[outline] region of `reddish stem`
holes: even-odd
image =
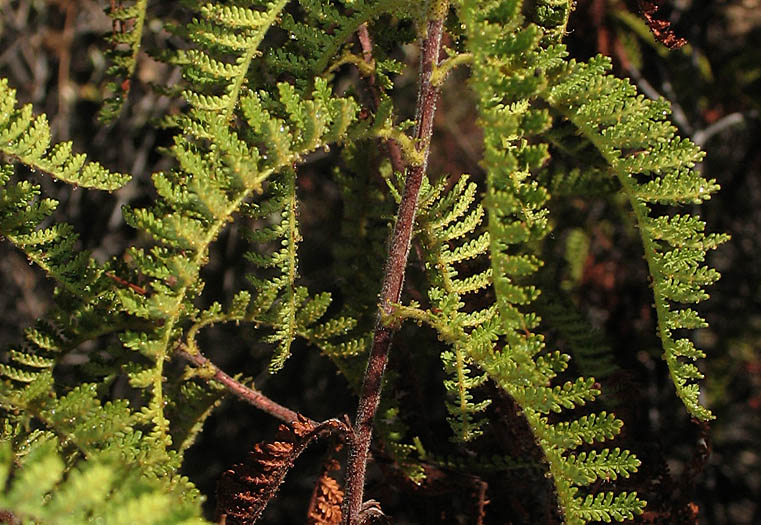
[[[211,376],[233,394],[252,405],[290,425],[295,421],[299,421],[299,414],[286,407],[281,405],[259,392],[243,385],[220,369],[204,356],[199,353],[191,353],[182,348],[175,351],[177,354],[198,367],[210,368],[215,373]],[[317,426],[320,424],[310,419],[306,420],[313,426]]]
[[[358,37],[363,55],[364,61],[369,64],[373,61],[373,47],[367,24],[364,23],[358,27]],[[393,171],[400,174],[404,169],[404,163],[399,145],[394,139],[387,139],[386,144]],[[369,84],[375,109],[378,108],[380,101],[380,89],[376,83],[375,74],[369,76]]]
[[[439,89],[431,83],[431,77],[439,59],[444,18],[436,18],[428,22],[427,34],[422,44],[421,65],[417,106],[415,137],[418,151],[422,153],[422,162],[418,165],[408,167],[405,184],[385,268],[379,308],[380,314],[376,326],[373,341],[361,391],[355,425],[355,433],[348,461],[346,475],[346,497],[344,503],[344,524],[357,525],[362,502],[367,460],[372,437],[373,420],[379,403],[384,373],[387,363],[394,327],[385,325],[382,318],[392,313],[393,304],[400,301],[409,251],[419,192],[427,164],[434,117]]]

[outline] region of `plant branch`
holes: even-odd
[[[299,413],[279,404],[263,394],[244,385],[220,369],[199,352],[189,352],[186,345],[182,344],[177,347],[176,353],[199,368],[208,370],[210,378],[215,380],[221,384],[229,391],[236,396],[252,405],[286,423],[291,424],[299,419]],[[320,425],[315,420],[306,419],[313,426]]]
[[[444,20],[447,12],[446,2],[436,2],[438,8],[433,11],[428,23],[426,36],[422,43],[422,48],[416,118],[415,139],[423,160],[419,165],[412,165],[407,168],[406,180],[385,268],[379,308],[380,312],[376,325],[373,341],[361,391],[355,423],[355,432],[346,472],[346,497],[344,503],[344,524],[357,525],[362,502],[367,460],[372,436],[373,421],[380,399],[384,372],[387,364],[394,326],[385,324],[382,319],[392,312],[394,303],[400,302],[420,187],[426,170],[439,87],[431,82],[432,74],[438,64]]]
[[[361,47],[364,60],[367,64],[374,64],[372,40],[366,23],[362,23],[358,29],[358,38]],[[386,144],[393,171],[400,174],[404,169],[401,150],[398,143],[392,138],[386,139]],[[380,102],[380,89],[376,82],[375,74],[371,74],[368,79],[368,82],[373,99],[374,106],[377,110]]]

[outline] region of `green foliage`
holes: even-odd
[[[420,16],[423,7],[421,3],[409,2],[402,0],[362,0],[327,3],[314,0],[298,0],[299,7],[303,12],[303,17],[299,20],[289,13],[284,15],[281,27],[288,32],[288,39],[284,45],[272,50],[265,62],[268,69],[277,73],[287,73],[303,79],[315,74],[319,75],[326,71],[361,24],[373,22],[382,16],[391,14],[402,18]],[[396,69],[392,60],[385,60],[376,66],[376,72],[381,74],[380,81],[388,85],[390,81],[385,71]],[[344,62],[354,62],[350,54],[344,54],[333,67]]]
[[[184,502],[158,480],[149,480],[141,476],[140,471],[121,464],[111,456],[104,454],[95,455],[73,468],[67,468],[66,462],[56,452],[56,441],[52,439],[35,443],[21,454],[14,453],[10,441],[4,441],[0,447],[0,508],[13,513],[14,517],[21,522],[73,524],[95,523],[124,524],[134,523],[157,524],[202,524],[207,522],[200,517],[200,508],[195,504]]]
[[[489,220],[490,254],[500,331],[493,331],[490,342],[503,335],[505,347],[497,353],[490,344],[471,350],[477,364],[519,404],[549,465],[562,511],[567,523],[583,523],[590,519],[624,519],[642,511],[644,503],[633,495],[598,494],[593,501],[611,503],[611,515],[590,513],[592,502],[577,495],[578,488],[597,479],[592,456],[567,454],[583,442],[593,443],[610,439],[619,431],[622,423],[603,414],[586,416],[568,423],[552,424],[546,414],[574,408],[593,401],[599,393],[592,379],[579,378],[551,388],[550,381],[567,367],[568,356],[558,353],[544,353],[543,337],[532,332],[538,327],[539,317],[533,312],[524,310],[539,296],[539,289],[525,281],[542,265],[534,247],[549,231],[548,212],[545,206],[550,194],[532,175],[548,160],[548,146],[534,139],[551,125],[550,114],[544,109],[534,108],[532,104],[553,79],[548,74],[563,64],[564,49],[555,45],[541,46],[543,32],[536,26],[521,27],[519,2],[463,3],[460,11],[467,27],[468,49],[474,54],[472,83],[474,92],[479,95],[479,110],[485,143],[484,165],[487,170],[487,193],[485,201]],[[627,466],[618,462],[610,462],[611,472],[625,476],[640,463],[635,460]],[[583,91],[586,79],[574,81]],[[609,456],[608,448],[603,450],[603,456]],[[585,474],[574,476],[574,470]]]
[[[4,163],[0,167],[0,234],[24,252],[30,261],[38,265],[69,292],[76,295],[93,293],[97,288],[101,273],[87,253],[78,249],[77,235],[69,224],[61,223],[46,227],[40,226],[54,211],[59,203],[52,199],[40,199],[40,186],[26,180],[12,181],[14,174],[13,164],[22,164],[30,170],[76,186],[96,189],[115,190],[127,183],[130,176],[112,172],[95,162],[87,162],[85,154],[72,154],[72,142],[64,142],[52,146],[47,118],[43,115],[34,117],[31,104],[17,109],[15,90],[9,88],[7,79],[0,79],[0,159]]]
[[[679,138],[673,125],[664,120],[668,113],[667,102],[644,99],[628,82],[603,74],[610,68],[609,59],[598,57],[586,64],[577,64],[571,61],[557,74],[560,80],[545,93],[546,101],[565,118],[575,125],[581,134],[596,148],[615,174],[633,210],[640,232],[653,285],[655,304],[658,320],[658,333],[662,341],[665,359],[678,394],[691,414],[698,419],[712,419],[712,413],[700,404],[698,386],[694,381],[704,376],[691,362],[705,356],[688,338],[675,338],[674,331],[708,326],[693,309],[680,307],[679,303],[696,303],[709,298],[704,288],[719,279],[718,272],[704,265],[706,253],[728,239],[725,234],[704,234],[705,223],[692,215],[653,213],[657,205],[680,206],[701,203],[719,188],[714,180],[706,180],[694,167],[704,157],[700,149],[688,140]],[[609,112],[611,107],[621,108],[614,113]]]
[[[6,162],[17,162],[25,165],[29,168],[64,182],[78,186],[112,191],[121,187],[130,179],[127,175],[110,172],[97,163],[87,162],[85,154],[72,154],[72,142],[63,142],[51,147],[50,129],[45,115],[34,117],[32,106],[28,104],[18,109],[14,90],[9,87],[6,79],[0,79],[0,152]]]
[[[222,347],[214,355],[239,357],[254,369],[262,347],[266,348],[269,374],[287,367],[299,339],[329,358],[350,387],[358,391],[373,324],[394,331],[405,321],[428,326],[439,340],[411,326],[412,369],[391,372],[385,388],[400,395],[383,398],[377,425],[381,452],[414,484],[423,484],[430,464],[461,472],[544,471],[551,480],[559,510],[567,524],[634,519],[646,506],[635,491],[622,492],[614,482],[637,471],[641,460],[614,442],[624,423],[614,414],[593,409],[601,388],[595,380],[617,369],[610,351],[564,293],[580,282],[590,242],[580,228],[565,236],[568,281],[555,284],[553,271],[541,271],[553,222],[549,199],[621,194],[629,205],[640,234],[652,284],[660,339],[676,391],[691,415],[706,420],[713,415],[699,403],[697,359],[703,357],[685,331],[707,326],[696,311],[681,304],[702,302],[719,274],[705,264],[706,253],[728,239],[724,234],[705,234],[706,224],[691,213],[672,213],[675,207],[701,203],[719,188],[695,169],[703,153],[666,121],[668,103],[647,100],[630,84],[611,75],[606,57],[576,63],[562,45],[573,1],[461,0],[448,15],[447,26],[456,38],[446,63],[437,65],[431,75],[438,87],[455,66],[470,65],[469,84],[483,136],[483,176],[423,176],[414,222],[413,244],[421,271],[410,270],[407,293],[390,314],[378,315],[377,303],[394,203],[401,200],[402,173],[394,173],[376,141],[411,166],[425,168],[426,161],[407,121],[396,124],[409,109],[395,92],[393,75],[403,67],[391,54],[449,5],[392,0],[250,2],[187,2],[186,23],[171,27],[179,49],[155,53],[182,71],[182,86],[164,86],[165,92],[180,98],[181,110],[163,118],[172,136],[161,171],[152,173],[153,199],[122,208],[124,220],[140,237],[118,257],[101,264],[80,248],[74,228],[50,218],[58,202],[41,197],[41,186],[23,179],[30,170],[87,189],[117,190],[130,178],[73,154],[71,142],[52,146],[46,117],[33,117],[31,106],[17,107],[15,92],[0,80],[0,234],[54,279],[54,305],[0,362],[0,405],[4,426],[0,456],[0,508],[25,521],[82,523],[89,522],[199,523],[200,492],[179,471],[185,456],[228,390],[241,397],[259,393],[247,378],[226,376],[211,363],[188,369],[176,356],[196,358],[207,352],[203,330],[227,322],[252,332],[258,349],[242,356]],[[300,183],[303,166],[322,155],[334,162],[328,184],[344,203],[336,240],[325,284],[301,276],[305,230]],[[100,114],[106,121],[118,116],[141,47],[146,1],[113,8],[112,95]],[[213,266],[214,246],[233,223],[244,234],[250,289],[235,289],[229,302],[207,299],[207,269]],[[451,432],[444,454],[418,436],[416,422],[438,412],[427,405],[425,415],[407,411],[406,384],[431,375],[424,365],[443,373],[441,411]],[[495,421],[511,402],[537,454],[530,459],[482,453]],[[377,58],[357,54],[351,37],[362,27],[377,41]],[[570,355],[545,347],[545,327],[566,340],[582,378],[571,373]],[[359,79],[370,84],[370,95],[352,85]],[[346,64],[358,69],[358,77],[340,74]],[[309,384],[292,388],[306,394]]]
[[[284,233],[286,246],[268,263],[261,257],[249,257],[262,264],[276,265],[282,274],[265,283],[257,280],[258,295],[250,319],[255,321],[256,313],[270,312],[260,321],[272,323],[276,334],[268,340],[279,344],[271,369],[278,369],[288,356],[291,342],[297,334],[297,309],[307,297],[294,286],[297,266],[295,248],[298,238],[295,220],[295,187],[292,182],[275,192],[275,201],[253,204],[254,196],[261,194],[266,181],[280,173],[293,177],[290,167],[312,151],[345,137],[357,107],[350,98],[333,98],[326,82],[317,82],[311,99],[306,100],[287,84],[281,84],[279,100],[245,88],[247,70],[265,34],[286,2],[266,6],[267,10],[232,10],[212,5],[202,6],[203,20],[197,18],[189,28],[192,40],[205,43],[225,27],[239,28],[234,39],[215,43],[239,54],[234,64],[226,66],[203,51],[183,51],[177,56],[187,79],[198,84],[199,92],[189,88],[182,93],[191,106],[189,113],[176,121],[185,131],[176,137],[172,152],[179,166],[170,173],[155,173],[153,179],[160,201],[154,208],[125,209],[125,221],[135,228],[150,233],[158,244],[147,253],[142,250],[130,250],[135,273],[151,277],[150,294],[140,295],[131,288],[118,291],[122,308],[132,315],[160,325],[153,331],[126,334],[122,342],[148,359],[147,363],[130,365],[128,373],[132,387],[147,389],[150,399],[141,414],[155,425],[155,436],[170,447],[169,422],[164,415],[163,364],[179,340],[176,328],[184,323],[204,324],[218,312],[200,313],[192,304],[203,288],[199,272],[207,260],[209,246],[236,213],[251,209],[253,217],[291,202],[283,228],[270,237],[260,234],[258,241],[272,240]],[[319,340],[347,330],[352,320],[338,320],[330,328],[313,328],[310,334]],[[241,311],[243,295],[233,307]],[[315,312],[305,314],[305,318],[318,318]],[[276,299],[284,299],[271,311]],[[312,321],[300,323],[303,330]],[[285,298],[277,298],[282,290]]]
[[[17,247],[25,252],[30,261],[37,264],[55,279],[73,291],[89,291],[97,279],[97,274],[89,257],[83,253],[75,253],[77,236],[72,227],[66,224],[59,224],[45,228],[40,228],[40,224],[53,212],[58,203],[51,199],[39,200],[40,187],[27,181],[21,181],[8,185],[13,175],[13,166],[4,166],[0,175],[1,192],[0,211],[0,233]]]
[[[72,155],[72,144],[67,142],[51,147],[49,127],[45,116],[33,117],[31,104],[17,110],[15,93],[3,78],[0,82],[0,128],[2,132],[2,160],[13,164],[3,164],[0,173],[0,235],[25,253],[30,262],[39,266],[58,286],[58,307],[50,314],[48,319],[27,330],[27,343],[20,348],[9,349],[7,362],[0,364],[0,371],[9,381],[2,385],[2,405],[13,410],[26,409],[48,401],[53,380],[51,373],[57,357],[63,352],[81,342],[119,328],[120,322],[115,318],[112,326],[104,322],[103,312],[112,306],[114,297],[104,268],[96,263],[87,252],[79,249],[77,232],[67,223],[42,224],[48,221],[59,203],[52,199],[40,199],[40,186],[27,180],[13,181],[15,174],[14,164],[21,164],[27,169],[76,186],[110,190],[117,189],[129,180],[128,176],[108,171],[97,163],[87,162],[84,154]]]
[[[30,333],[31,344],[10,354],[18,366],[4,365],[3,406],[27,422],[32,417],[55,429],[64,443],[74,443],[81,454],[100,448],[118,448],[146,474],[165,476],[175,470],[181,457],[174,452],[188,447],[214,403],[206,389],[165,376],[164,365],[180,340],[183,325],[192,324],[196,333],[216,312],[199,312],[192,302],[204,289],[199,270],[206,264],[209,246],[236,212],[273,207],[273,202],[251,203],[272,176],[294,177],[291,167],[310,152],[344,138],[358,108],[350,98],[334,98],[327,83],[317,81],[309,101],[283,83],[277,101],[245,88],[246,72],[261,42],[286,2],[257,9],[229,11],[210,4],[200,9],[205,19],[188,28],[193,41],[206,42],[224,28],[240,28],[235,38],[216,45],[241,52],[234,65],[224,66],[202,51],[181,51],[175,61],[183,64],[185,76],[192,84],[182,93],[192,108],[177,121],[185,128],[171,149],[177,167],[166,173],[154,173],[153,180],[158,198],[152,207],[123,209],[126,223],[149,234],[156,244],[149,249],[129,248],[122,262],[113,264],[122,275],[113,279],[74,246],[77,238],[65,224],[38,231],[34,229],[56,206],[52,200],[34,204],[40,188],[23,182],[4,190],[4,233],[58,280],[73,299],[62,296],[61,310],[51,331]],[[48,155],[49,133],[44,116],[32,122],[30,106],[16,112],[14,94],[2,83],[4,153],[11,159],[75,185],[112,189],[123,183],[126,177],[108,172],[96,164],[84,165],[84,156],[70,157],[70,143],[57,147]],[[276,338],[286,350],[296,335],[303,335],[326,351],[338,355],[357,353],[362,347],[360,340],[328,341],[354,326],[350,318],[339,318],[315,324],[327,308],[329,297],[323,294],[305,303],[304,289],[294,288],[296,234],[292,229],[292,248],[277,265],[292,268],[290,284],[273,279],[260,286],[256,313],[267,313],[281,288],[290,286],[285,304],[260,320],[275,325]],[[119,358],[106,366],[117,367],[99,384],[82,385],[62,397],[52,396],[54,356],[105,333],[117,333],[124,350],[113,350]],[[133,412],[124,401],[102,406],[98,400],[118,374],[125,374],[131,387],[143,393],[139,408]],[[239,293],[231,315],[241,317],[245,295]],[[100,314],[98,330],[88,333],[90,314]],[[294,203],[296,189],[291,182],[282,198]],[[122,285],[138,279],[147,281],[143,287]],[[11,172],[4,171],[3,184],[7,183]],[[280,361],[288,355],[281,349]],[[172,423],[166,414],[178,417]],[[218,110],[227,117],[219,120]]]
[[[408,314],[422,316],[437,330],[440,339],[450,345],[451,350],[442,350],[441,357],[447,377],[443,385],[449,398],[446,403],[454,440],[461,442],[471,441],[482,434],[481,423],[477,416],[491,403],[488,399],[475,403],[472,391],[484,383],[488,378],[483,374],[474,375],[470,348],[474,341],[489,345],[495,334],[492,322],[495,315],[494,308],[466,312],[464,295],[479,292],[490,285],[492,270],[488,268],[465,277],[460,277],[457,268],[466,262],[484,256],[488,248],[489,233],[474,234],[484,218],[483,207],[474,203],[477,187],[467,176],[462,176],[451,190],[443,195],[446,180],[431,187],[426,185],[421,192],[419,221],[423,246],[427,256],[426,267],[432,287],[428,291],[432,309],[426,313],[412,312]]]

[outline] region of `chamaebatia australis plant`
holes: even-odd
[[[217,518],[230,525],[258,520],[303,451],[318,441],[328,446],[304,519],[309,523],[360,523],[393,518],[381,491],[365,494],[368,462],[382,466],[374,475],[413,494],[439,484],[460,495],[434,519],[501,523],[530,515],[532,522],[580,523],[634,519],[647,507],[630,478],[643,464],[623,442],[614,398],[596,400],[619,368],[612,351],[589,331],[559,276],[577,274],[584,233],[559,223],[564,204],[575,199],[602,200],[621,209],[640,238],[662,351],[677,396],[694,420],[709,421],[713,415],[699,400],[697,359],[703,357],[688,332],[707,324],[690,305],[702,301],[719,274],[705,263],[706,253],[727,239],[708,232],[693,208],[719,188],[695,169],[703,153],[669,124],[669,103],[640,96],[634,86],[612,75],[606,56],[576,62],[563,45],[573,0],[286,0],[184,1],[166,18],[152,18],[148,1],[110,3],[112,75],[100,115],[108,123],[127,110],[136,62],[143,55],[182,71],[180,83],[154,86],[173,103],[157,124],[173,141],[155,154],[173,159],[152,175],[152,202],[123,206],[123,221],[142,235],[111,260],[97,260],[81,248],[72,226],[52,219],[57,202],[40,194],[39,176],[90,190],[116,191],[132,179],[88,160],[69,142],[53,144],[47,120],[20,103],[8,81],[0,80],[0,235],[55,281],[54,307],[25,332],[24,342],[3,351],[1,396],[0,517],[12,523],[204,523],[201,502],[215,497]],[[220,475],[216,494],[202,494],[181,471],[186,454],[228,396],[280,419],[284,425]],[[279,403],[244,375],[228,375],[215,360],[227,351],[270,384],[309,351],[324,356],[347,385],[331,397],[359,399],[355,418],[337,412],[322,422]],[[314,162],[331,163],[321,174],[343,204],[339,230],[321,234],[332,243],[318,279],[309,279],[300,266],[299,248],[315,227],[301,227],[309,211],[299,175]],[[482,133],[482,144],[465,173],[445,173],[430,155],[445,91],[459,92]],[[248,247],[234,270],[248,280],[225,304],[208,299],[205,281],[213,247],[222,235],[237,235]],[[660,2],[639,2],[655,35],[668,46],[682,43],[656,15]],[[240,345],[213,349],[203,333],[225,324],[241,333]],[[173,43],[169,48],[150,48],[148,20]],[[308,392],[308,383],[289,386]]]

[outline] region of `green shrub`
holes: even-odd
[[[72,523],[201,523],[201,493],[180,471],[184,457],[225,395],[234,395],[289,425],[220,477],[216,511],[230,523],[248,523],[259,517],[299,455],[315,440],[330,438],[332,458],[341,442],[347,451],[342,488],[328,473],[338,466],[328,459],[308,511],[310,523],[358,522],[381,513],[384,502],[368,504],[363,495],[369,449],[403,479],[421,488],[443,472],[477,481],[482,472],[541,472],[553,483],[549,490],[536,475],[532,496],[567,523],[633,520],[647,505],[624,481],[642,465],[632,452],[613,443],[624,425],[607,406],[593,408],[604,378],[619,369],[612,352],[593,335],[563,291],[580,279],[588,244],[580,228],[566,234],[565,259],[554,250],[555,207],[572,198],[607,199],[626,210],[641,239],[663,353],[677,395],[690,415],[705,422],[714,416],[699,401],[697,360],[705,355],[689,339],[689,330],[707,326],[691,305],[708,298],[705,288],[720,277],[704,260],[728,236],[709,232],[692,210],[719,188],[694,168],[704,156],[698,146],[676,134],[666,101],[646,99],[627,81],[614,77],[606,56],[577,63],[562,44],[574,1],[426,1],[383,0],[187,3],[189,12],[162,21],[175,46],[147,51],[183,72],[181,85],[156,86],[176,103],[157,126],[172,133],[172,145],[156,152],[171,159],[170,168],[153,174],[154,201],[122,209],[125,223],[144,236],[118,256],[101,263],[80,247],[73,227],[50,217],[58,202],[41,196],[38,175],[92,190],[116,191],[131,179],[75,154],[71,143],[51,144],[48,120],[19,105],[7,81],[0,82],[0,234],[55,281],[54,307],[27,332],[25,342],[9,349],[0,367],[3,445],[0,507],[14,520],[59,523],[63,514]],[[256,334],[256,349],[228,349],[273,375],[300,359],[305,344],[331,362],[350,387],[334,397],[360,396],[356,419],[349,425],[339,412],[319,423],[267,397],[249,378],[224,374],[200,337],[205,329],[224,323]],[[465,79],[483,138],[480,158],[463,174],[442,172],[429,156],[442,89],[464,89],[447,78]],[[110,92],[100,116],[110,122],[123,111],[146,25],[146,1],[111,9],[114,25]],[[247,240],[247,285],[226,304],[209,300],[203,291],[213,244],[233,226]],[[303,196],[298,173],[321,157],[330,160],[330,181],[343,202],[340,233],[302,228]],[[299,247],[307,234],[331,241],[333,251],[320,270],[340,284],[327,286],[301,276]],[[402,45],[420,41],[416,102],[398,79],[416,68],[398,54]],[[426,414],[410,408],[404,386],[434,377],[439,390],[426,388]],[[428,443],[419,431],[419,419],[449,422],[446,439]],[[384,375],[391,347],[401,345],[411,366]],[[557,333],[568,342],[568,354],[546,346],[544,333]],[[510,435],[514,454],[487,454],[491,444]],[[486,485],[482,490],[471,516],[484,514]],[[567,266],[566,280],[559,283],[552,269]],[[416,258],[405,276],[411,246]],[[262,365],[260,346],[270,354]]]

